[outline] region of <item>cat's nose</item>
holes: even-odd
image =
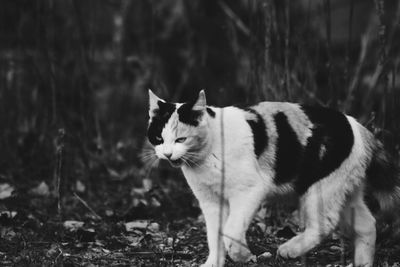
[[[164,151],[164,156],[168,159],[170,159],[172,155],[172,153],[171,152],[165,153]]]

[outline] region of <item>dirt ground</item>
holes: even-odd
[[[109,190],[101,196],[89,196],[77,193],[64,196],[62,203],[62,215],[58,216],[57,201],[47,190],[43,184],[28,192],[16,191],[11,196],[1,200],[2,213],[0,219],[1,228],[0,237],[0,266],[197,266],[205,260],[208,252],[204,222],[195,201],[185,187],[168,195],[164,194],[166,189],[155,185],[149,190],[137,187],[110,185]],[[253,222],[248,232],[249,247],[254,254],[259,256],[256,263],[235,264],[228,258],[226,266],[338,266],[351,263],[352,248],[348,241],[335,234],[301,259],[287,260],[276,258],[276,250],[278,246],[293,235],[297,227],[284,217],[289,216],[290,212],[274,209],[263,219],[259,218]],[[400,266],[400,235],[390,231],[382,224],[377,246],[376,266]],[[85,201],[85,196],[89,199],[94,202]]]

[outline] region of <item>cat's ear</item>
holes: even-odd
[[[199,93],[198,99],[196,100],[195,104],[194,104],[192,109],[196,111],[202,111],[206,109],[206,100],[205,91],[203,90],[202,89]]]
[[[160,101],[162,102],[166,102],[160,98],[153,93],[152,90],[149,89],[148,91],[149,93],[149,116],[152,117],[153,115],[155,110],[159,108],[159,106],[158,102]]]

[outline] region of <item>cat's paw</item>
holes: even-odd
[[[218,265],[217,263],[213,263],[209,262],[211,263],[206,262],[206,263],[200,265],[200,267],[223,267],[223,264]]]
[[[279,247],[277,251],[277,255],[279,255],[279,256],[287,259],[290,258],[296,258],[302,255],[303,249],[300,243],[295,240],[291,239],[280,246]]]
[[[200,265],[200,267],[222,267],[224,266],[225,258],[221,258],[219,261],[219,264],[218,264],[216,259],[215,258],[211,258],[211,260],[209,257],[205,263]]]
[[[228,254],[233,261],[236,262],[249,262],[251,261],[256,262],[256,256],[252,254],[248,248],[241,244],[233,243],[229,246],[228,250]]]

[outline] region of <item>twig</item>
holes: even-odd
[[[251,32],[249,29],[243,22],[233,11],[226,3],[222,1],[218,1],[219,6],[220,6],[226,15],[231,18],[236,25],[242,33],[243,33],[247,36],[251,36]]]
[[[220,193],[219,214],[218,237],[218,241],[217,258],[218,262],[217,264],[219,267],[219,263],[221,252],[222,254],[220,245],[222,241],[222,235],[223,231],[222,227],[224,213],[223,213],[225,197],[224,198],[225,186],[225,156],[224,149],[225,151],[224,132],[224,121],[223,123],[224,115],[224,110],[222,107],[220,116],[221,138],[221,165],[222,163],[221,170],[221,182]]]
[[[289,47],[290,27],[290,2],[289,0],[285,0],[285,28],[285,47],[284,58],[285,78],[285,87],[288,99],[289,100],[291,100],[290,78],[289,55]]]
[[[97,219],[102,220],[102,217],[97,214],[87,203],[87,202],[80,197],[74,192],[75,193],[73,193],[76,198],[92,213],[95,217]]]
[[[348,32],[348,36],[346,52],[345,60],[346,64],[345,77],[346,84],[347,86],[349,85],[350,71],[350,53],[352,41],[352,26],[354,10],[354,0],[350,0],[349,15]]]
[[[360,76],[361,70],[364,64],[366,55],[367,53],[369,41],[371,33],[372,27],[370,26],[367,31],[361,38],[361,46],[360,53],[358,61],[355,72],[349,86],[348,91],[346,98],[344,102],[344,110],[347,111],[347,110],[350,106],[352,98],[353,93],[358,83]]]
[[[150,251],[146,251],[142,252],[128,252],[124,254],[131,256],[137,256],[143,258],[148,258],[152,259],[153,258],[162,256],[162,257],[167,259],[172,258],[184,259],[189,260],[193,258],[194,257],[190,254],[186,253],[182,251],[168,252],[158,253]]]
[[[331,32],[331,4],[330,0],[325,0],[324,3],[325,18],[326,28],[326,39],[327,61],[327,65],[328,85],[329,93],[331,97],[331,101],[332,99],[335,106],[337,101],[332,82],[332,53]]]
[[[351,229],[356,229],[354,228],[355,224],[355,210],[353,207],[351,210]],[[353,266],[357,266],[355,264],[354,257],[352,257],[352,262]],[[353,237],[352,235],[352,240],[354,240],[354,234],[355,236],[354,230],[352,233]],[[353,243],[353,251],[355,251],[355,248]]]
[[[386,50],[385,52],[386,46],[386,26],[384,23],[384,17],[385,13],[384,8],[384,0],[375,0],[375,6],[379,20],[379,27],[378,34],[380,46],[380,58],[379,62],[382,66],[386,59]]]
[[[58,218],[62,219],[61,218],[62,209],[61,208],[61,189],[62,169],[63,154],[64,146],[65,130],[64,128],[60,128],[58,132],[58,135],[56,141],[56,151],[57,165],[55,173],[56,184],[57,196],[57,210]]]

